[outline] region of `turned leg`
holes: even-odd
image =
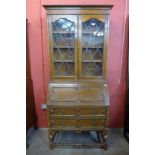
[[[49,147],[51,151],[54,147],[53,140],[54,142],[55,131],[53,130],[49,130],[49,137],[48,135],[49,139]]]
[[[104,150],[107,150],[108,144],[108,130],[104,130],[103,132],[102,130],[102,135],[104,142],[104,147],[103,145]]]
[[[101,142],[100,139],[100,135],[99,131],[96,131],[97,135],[98,142],[100,143]]]

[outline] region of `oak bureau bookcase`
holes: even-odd
[[[46,102],[48,111],[48,128],[49,146],[51,150],[55,146],[64,146],[68,145],[73,146],[83,146],[90,147],[95,146],[107,149],[108,137],[109,106],[109,100],[108,85],[106,81],[106,61],[107,45],[109,26],[109,16],[112,5],[108,5],[104,6],[70,6],[66,7],[62,6],[44,6],[46,10],[48,25],[49,48],[51,79],[48,84],[48,93]],[[98,142],[94,144],[90,144],[58,143],[54,142],[55,135],[60,131],[75,131],[75,132],[92,131],[97,132]]]

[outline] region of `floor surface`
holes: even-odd
[[[27,150],[27,155],[128,155],[129,153],[129,147],[128,143],[125,139],[123,135],[123,130],[121,129],[110,129],[109,139],[108,150],[105,151],[104,149],[100,148],[73,148],[69,147],[65,148],[54,148],[54,150],[49,150],[48,145],[48,133],[47,129],[41,128],[43,129],[33,130],[35,129],[30,129],[27,135],[27,142],[29,143],[29,147]],[[81,136],[81,134],[75,133],[61,133],[55,138],[57,142],[58,141],[69,141],[73,140],[73,142],[76,141],[76,142],[82,140],[82,142],[88,141],[93,143],[97,142],[96,134],[92,132],[91,133],[87,133],[82,134],[82,137]]]

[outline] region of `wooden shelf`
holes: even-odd
[[[51,33],[56,34],[74,34],[76,32],[67,32],[61,31],[63,32],[59,31],[54,31]]]
[[[90,45],[86,46],[82,46],[82,50],[84,48],[103,48],[103,46],[97,46],[93,45]]]
[[[102,60],[82,60],[82,62],[102,62]]]
[[[82,32],[82,34],[92,34],[96,33],[96,34],[101,32]],[[104,35],[105,34],[101,35],[104,36]]]
[[[54,60],[54,62],[76,62],[73,60]]]
[[[74,48],[74,46],[53,46],[53,48]]]

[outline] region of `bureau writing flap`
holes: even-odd
[[[53,101],[76,101],[77,99],[78,94],[77,92],[77,88],[75,87],[53,87],[50,92],[50,100]]]
[[[78,82],[80,83],[51,83],[49,84],[48,95],[47,100],[48,98],[48,103],[55,102],[68,102],[69,105],[69,102],[75,102],[74,104],[78,102],[85,102],[86,105],[86,102],[95,102],[97,106],[97,104],[98,102],[103,103],[106,105],[109,105],[109,102],[108,97],[109,99],[108,93],[107,86],[106,84],[94,83],[93,82],[90,86],[90,83]]]
[[[104,90],[103,89],[99,87],[100,88],[90,87],[81,87],[79,91],[79,95],[77,96],[79,96],[79,100],[84,101],[103,101],[104,99],[104,95],[103,94]]]

